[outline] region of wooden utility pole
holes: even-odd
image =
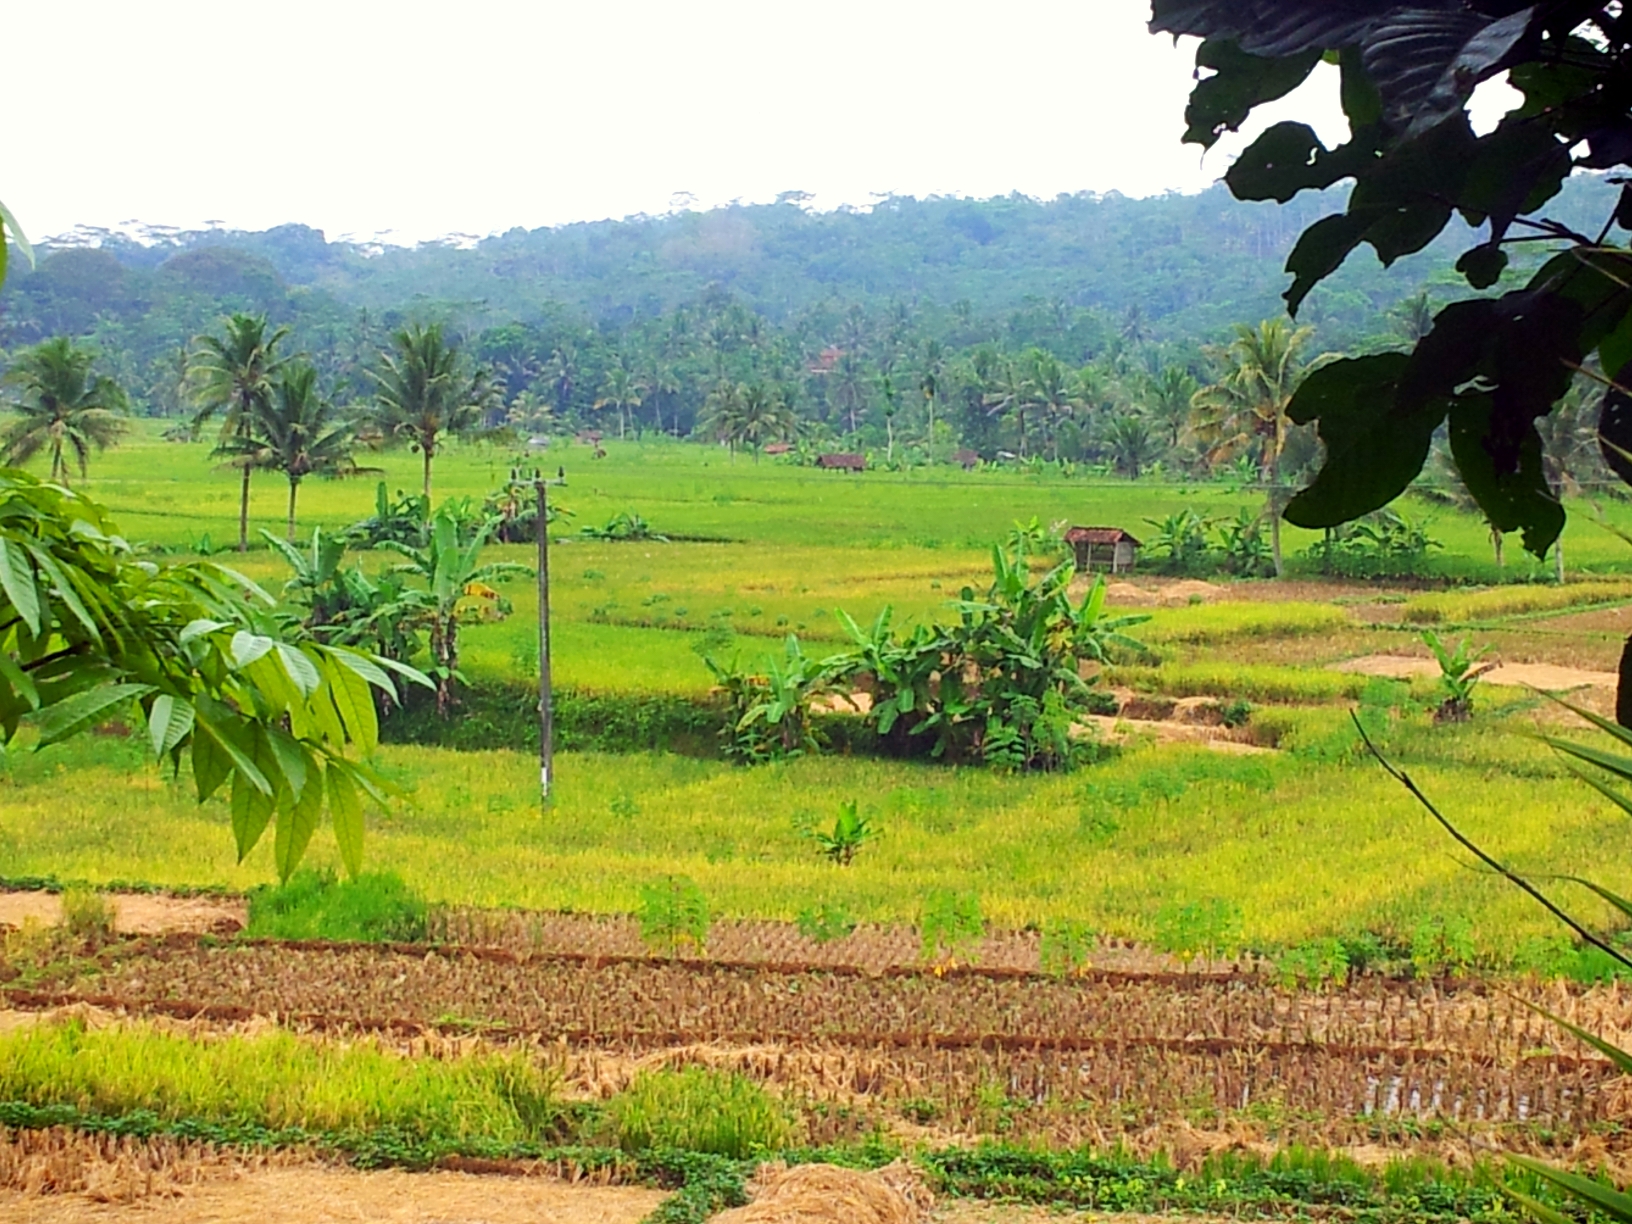
[[[525,478],[519,469],[512,469],[512,484],[517,485],[532,484],[536,498],[537,577],[539,614],[538,627],[539,731],[540,803],[549,803],[553,778],[553,705],[551,673],[547,486],[565,484],[564,469],[558,469],[558,478],[553,481],[544,478],[541,470],[534,468],[531,478]]]

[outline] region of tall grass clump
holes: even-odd
[[[196,1040],[144,1023],[92,1031],[76,1020],[0,1032],[0,1100],[20,1101],[38,1107],[66,1105],[91,1114],[114,1115],[143,1110],[170,1121],[189,1119],[219,1124],[246,1123],[329,1132],[364,1132],[387,1128],[425,1140],[521,1142],[538,1137],[560,1118],[554,1079],[516,1054],[471,1054],[447,1059],[402,1057],[369,1040],[346,1044],[309,1041],[284,1032]]]
[[[1199,696],[1246,699],[1255,702],[1290,704],[1314,704],[1359,699],[1374,678],[1313,667],[1294,667],[1265,664],[1243,664],[1222,661],[1163,665],[1159,667],[1118,666],[1109,670],[1110,682],[1177,698]]]
[[[692,1066],[681,1069],[640,1073],[628,1088],[609,1102],[609,1116],[618,1145],[627,1151],[670,1147],[740,1159],[785,1148],[795,1139],[795,1124],[783,1105],[758,1084],[739,1074]]]
[[[1421,625],[1454,624],[1565,610],[1572,608],[1632,600],[1632,586],[1623,581],[1591,581],[1566,585],[1514,585],[1474,591],[1450,591],[1413,596],[1402,605],[1401,619],[1404,623]]]
[[[247,934],[252,937],[299,940],[312,939],[361,942],[419,942],[426,937],[427,905],[394,873],[365,874],[353,880],[337,880],[331,872],[302,869],[284,885],[259,887],[250,893]]]
[[[1292,602],[1282,603],[1238,602],[1159,610],[1153,613],[1151,628],[1145,635],[1151,643],[1162,644],[1218,645],[1236,641],[1272,637],[1295,637],[1331,633],[1353,624],[1348,613],[1342,608],[1326,604]]]

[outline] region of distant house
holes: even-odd
[[[960,465],[966,471],[973,470],[980,464],[980,456],[976,451],[968,449],[960,449],[953,454],[952,461]]]
[[[821,469],[854,472],[862,472],[866,470],[866,458],[864,454],[850,453],[831,453],[818,455],[815,466]]]
[[[1141,543],[1133,536],[1120,528],[1076,526],[1069,529],[1063,538],[1074,550],[1077,571],[1107,570],[1113,574],[1131,572],[1134,568]]]
[[[791,452],[793,448],[791,444],[784,442],[774,442],[763,447],[762,454],[769,456],[778,456],[785,455]]]
[[[818,376],[828,375],[832,372],[843,355],[843,350],[835,346],[830,345],[822,350],[818,356],[807,367],[810,374]]]

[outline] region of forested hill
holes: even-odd
[[[88,338],[142,412],[182,412],[178,388],[187,345],[233,309],[261,313],[292,328],[292,344],[316,360],[326,384],[341,401],[370,392],[364,371],[394,327],[411,320],[447,320],[506,380],[509,397],[534,388],[570,417],[601,399],[605,367],[670,363],[688,383],[671,423],[684,425],[722,372],[794,386],[814,354],[836,345],[877,373],[931,339],[964,354],[983,344],[1011,354],[1038,347],[1075,369],[1130,343],[1150,370],[1174,363],[1202,373],[1201,346],[1228,338],[1231,326],[1280,315],[1284,259],[1303,226],[1341,205],[1340,193],[1301,197],[1288,206],[1243,204],[1218,189],[1149,199],[1080,195],[1044,202],[1017,196],[987,200],[889,198],[866,211],[807,212],[797,200],[564,226],[406,248],[328,241],[321,232],[295,223],[262,232],[148,230],[137,237],[89,230],[42,244],[36,269],[17,261],[0,297],[0,356],[61,334]],[[1386,272],[1365,248],[1306,302],[1300,321],[1314,324],[1319,350],[1353,349],[1395,339],[1387,311],[1422,288],[1460,283],[1449,265],[1465,235],[1456,233]],[[1611,210],[1614,186],[1578,177],[1548,213],[1586,226]],[[538,371],[555,358],[577,360],[584,370],[558,376],[547,396]],[[749,354],[722,367],[720,353]]]

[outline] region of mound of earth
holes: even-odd
[[[1186,579],[1142,584],[1122,581],[1108,583],[1106,590],[1107,601],[1114,605],[1152,606],[1181,605],[1197,602],[1211,602],[1225,596],[1225,587],[1201,580]],[[1083,579],[1083,589],[1087,590],[1087,580]]]
[[[934,1200],[913,1170],[901,1160],[875,1172],[863,1172],[822,1163],[792,1167],[766,1166],[755,1178],[750,1205],[714,1217],[716,1224],[919,1224],[927,1219]]]

